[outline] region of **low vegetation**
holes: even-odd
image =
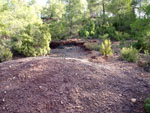
[[[8,48],[3,47],[5,46],[0,46],[0,62],[7,61],[7,60],[11,60],[13,55],[12,54],[11,50]]]
[[[101,44],[100,51],[104,56],[108,56],[107,57],[112,55],[111,42],[110,40],[106,40]]]
[[[100,44],[91,43],[87,43],[86,46],[87,49],[92,50],[99,51],[100,49]]]
[[[123,47],[120,54],[120,58],[129,62],[137,62],[138,58],[138,50],[137,49],[132,47],[128,48],[124,47],[124,49]]]
[[[145,105],[144,106],[146,113],[150,113],[150,98],[147,98],[145,101]]]

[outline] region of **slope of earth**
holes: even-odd
[[[86,59],[52,57],[48,56],[44,57],[26,58],[0,63],[0,113],[144,113],[143,106],[144,100],[150,93],[150,74],[142,71],[136,64],[123,62],[118,60],[100,63],[94,63],[90,62]],[[131,102],[131,98],[136,98],[136,103]]]

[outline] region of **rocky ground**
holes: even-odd
[[[110,57],[107,62],[100,55],[97,59],[100,61],[94,63],[91,59],[91,52],[85,51],[82,48],[74,46],[59,48],[54,49],[50,55],[45,57],[38,57],[24,58],[16,60],[0,63],[0,113],[145,113],[143,107],[144,103],[144,99],[150,94],[150,73],[145,72],[141,67],[139,67],[134,63],[129,63],[122,61],[121,62],[117,56]]]

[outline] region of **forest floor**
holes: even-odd
[[[115,55],[111,57],[106,61],[98,52],[94,51],[86,51],[82,48],[78,46],[62,46],[64,47],[52,49],[51,54],[47,56],[43,57],[37,57],[23,58],[10,61],[2,63],[0,63],[0,113],[145,113],[143,106],[145,98],[150,95],[150,73],[145,72],[142,68],[137,66],[138,65],[134,63],[130,63],[123,61],[119,60],[119,56]],[[133,99],[136,99],[136,102],[133,102]]]

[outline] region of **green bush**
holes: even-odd
[[[5,47],[1,45],[0,46],[0,62],[7,61],[7,60],[11,60],[13,55],[12,54],[11,50],[10,49]]]
[[[89,32],[85,30],[81,30],[79,33],[79,34],[81,37],[85,37],[88,38],[89,36]]]
[[[111,42],[110,40],[105,40],[101,45],[100,49],[101,53],[105,56],[111,56],[112,55]]]
[[[126,32],[122,32],[118,30],[117,31],[114,25],[113,27],[113,25],[109,23],[105,23],[104,25],[100,24],[94,24],[97,22],[91,21],[83,24],[85,24],[85,25],[79,32],[79,36],[83,37],[87,37],[86,33],[88,30],[89,34],[88,36],[95,37],[102,39],[107,39],[109,37],[111,39],[119,41],[123,39],[129,39],[130,37],[130,35]]]
[[[52,40],[61,40],[66,38],[69,34],[69,32],[67,32],[67,26],[66,22],[62,21],[51,21],[49,25],[49,27],[51,35]]]
[[[116,34],[114,38],[115,40],[120,41],[122,38],[122,32],[116,31],[115,32]]]
[[[129,39],[130,37],[131,36],[127,33],[123,33],[122,36],[121,40],[122,39]]]
[[[145,103],[144,108],[147,113],[150,113],[150,98],[147,98],[145,101]]]
[[[132,47],[128,48],[124,47],[123,49],[122,47],[120,58],[129,62],[136,62],[138,59],[138,50]]]
[[[80,37],[84,37],[88,38],[90,36],[95,36],[96,31],[94,30],[96,30],[96,26],[94,22],[95,21],[87,21],[87,22],[83,24],[85,24],[79,32],[78,32]]]
[[[92,30],[90,33],[91,36],[94,36],[95,34],[94,30],[93,32]]]
[[[13,49],[20,54],[24,55],[25,56],[39,56],[48,54],[50,52],[50,48],[49,45],[51,40],[51,36],[46,26],[42,25],[31,25],[27,26],[26,30],[21,32],[21,33],[14,37],[13,38]]]
[[[85,37],[88,37],[89,36],[89,32],[87,31],[85,31]]]
[[[107,39],[109,37],[109,33],[108,35],[107,33],[101,36],[98,37],[101,39]]]
[[[79,31],[79,35],[80,37],[84,37],[84,35],[85,37],[84,32],[86,30],[82,29]]]
[[[143,53],[144,50],[147,50],[150,54],[150,36],[143,36],[142,38],[138,38],[138,40],[134,45],[137,49],[141,49]]]
[[[133,46],[134,42],[135,41],[129,41],[131,40],[128,41],[124,39],[123,38],[120,42],[120,48],[122,49],[124,47],[130,48],[132,44]]]
[[[107,28],[107,33],[108,33],[110,38],[113,39],[115,39],[116,35],[116,31],[115,27],[111,26]]]

